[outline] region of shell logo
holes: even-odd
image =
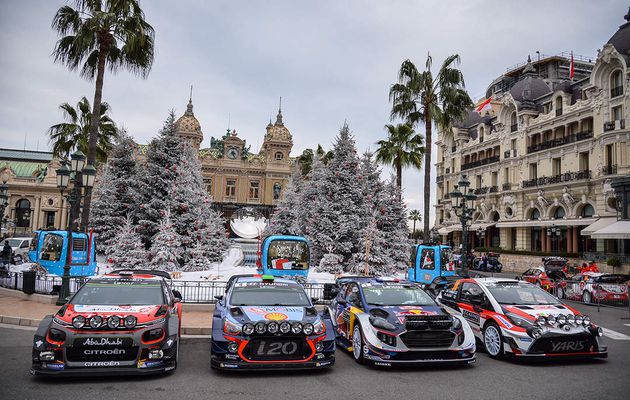
[[[268,320],[277,321],[285,320],[288,319],[288,316],[282,313],[276,312],[272,312],[264,315],[264,318]]]

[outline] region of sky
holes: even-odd
[[[194,114],[199,120],[205,137],[201,147],[209,146],[211,136],[220,137],[230,126],[258,152],[269,118],[275,119],[280,95],[285,125],[293,135],[292,157],[300,155],[303,149],[320,145],[330,149],[341,125],[347,120],[360,152],[376,149],[376,142],[387,137],[383,125],[391,123],[388,91],[403,60],[410,59],[421,69],[429,51],[436,67],[450,54],[459,54],[468,92],[476,100],[483,96],[489,83],[511,66],[525,61],[528,55],[555,54],[565,51],[596,58],[597,52],[616,31],[629,7],[625,0],[508,1],[504,0],[420,1],[262,0],[258,1],[141,0],[147,21],[156,30],[154,66],[146,80],[125,71],[105,75],[103,98],[112,108],[111,117],[140,143],[148,143],[157,133],[171,108],[179,115],[184,112],[193,85]],[[0,147],[48,151],[47,128],[63,120],[58,106],[65,101],[75,105],[84,95],[91,101],[94,94],[94,82],[81,79],[79,74],[53,62],[51,55],[58,36],[50,26],[56,10],[67,2],[60,0],[0,0]],[[403,173],[404,196],[409,209],[422,209],[423,174],[410,168]],[[387,178],[392,170],[386,167],[382,173]],[[436,199],[433,185],[432,202]]]

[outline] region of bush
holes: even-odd
[[[609,258],[606,262],[607,265],[612,267],[614,268],[622,266],[620,265],[622,264],[620,259],[616,258]]]

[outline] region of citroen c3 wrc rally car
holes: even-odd
[[[177,365],[181,318],[182,317],[181,296],[177,291],[171,291],[165,279],[169,275],[163,272],[134,270],[136,271],[118,271],[101,277],[90,279],[55,315],[47,316],[40,324],[34,336],[31,373],[37,375],[117,375],[162,373],[174,370]]]
[[[225,296],[217,296],[218,301],[213,318],[211,345],[211,367],[215,369],[302,369],[306,368],[319,369],[331,367],[334,363],[335,339],[329,317],[319,314],[301,284],[292,279],[276,278],[270,275],[235,276],[228,283]]]
[[[337,287],[332,289],[331,294],[336,295],[329,307],[339,346],[350,351],[358,363],[369,363],[377,366],[416,365],[431,363],[468,364],[475,362],[475,337],[467,322],[460,316],[452,316],[437,304],[418,284],[407,281],[390,281],[373,277],[360,277],[348,278],[342,277],[337,280]]]
[[[460,279],[437,296],[437,301],[454,314],[463,316],[469,323],[477,338],[482,341],[488,354],[493,358],[502,358],[507,354],[517,357],[573,357],[577,356],[607,358],[608,351],[601,338],[603,330],[592,323],[590,317],[582,315],[536,285],[513,279],[489,278]]]

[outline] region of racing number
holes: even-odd
[[[276,356],[279,355],[290,355],[294,354],[297,350],[297,343],[293,342],[271,342],[267,347],[267,341],[261,341],[257,350],[257,354],[262,355]]]

